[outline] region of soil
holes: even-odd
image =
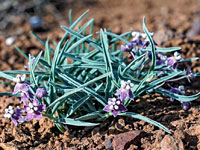
[[[56,1],[52,0],[41,4],[37,4],[30,0],[25,2],[18,0],[14,8],[13,6],[3,10],[0,8],[5,14],[1,19],[1,23],[7,23],[6,26],[1,25],[0,36],[0,70],[11,70],[24,69],[24,64],[27,64],[22,55],[15,50],[14,45],[16,45],[26,53],[36,54],[45,47],[28,32],[31,30],[28,20],[30,16],[37,15],[41,17],[44,23],[44,30],[35,33],[45,40],[49,37],[51,41],[58,41],[64,34],[59,25],[69,25],[67,12],[72,8],[73,18],[79,17],[85,10],[90,9],[89,13],[85,21],[91,18],[95,18],[95,31],[101,28],[108,28],[117,34],[129,31],[130,29],[142,31],[142,18],[146,15],[146,24],[149,30],[156,33],[155,38],[161,45],[166,47],[173,46],[179,46],[183,49],[181,53],[183,58],[200,57],[200,35],[197,33],[189,37],[187,35],[191,28],[194,21],[200,18],[200,4],[199,0],[175,0],[171,1],[161,0],[123,0],[125,1],[117,0],[112,1],[108,0],[84,0],[80,1],[68,0]],[[23,150],[32,149],[36,150],[45,149],[69,150],[82,149],[93,149],[97,150],[106,149],[113,149],[112,144],[112,140],[115,135],[129,131],[136,130],[142,130],[147,133],[135,144],[130,144],[129,150],[137,149],[142,150],[158,150],[163,149],[162,145],[164,137],[168,134],[156,127],[143,121],[130,118],[121,117],[113,118],[107,120],[96,127],[85,127],[80,128],[68,126],[69,129],[64,134],[60,133],[53,123],[45,117],[39,121],[35,120],[16,127],[8,120],[3,117],[5,108],[9,105],[15,105],[19,104],[19,99],[12,97],[0,96],[0,149],[16,149]],[[168,98],[155,93],[154,94],[144,95],[140,98],[136,99],[128,109],[134,112],[142,114],[163,124],[172,132],[171,136],[175,139],[180,139],[183,143],[185,150],[193,150],[200,149],[200,103],[198,99],[192,103],[192,108],[187,111],[182,110],[180,102],[170,102]],[[197,78],[190,83],[185,80],[178,83],[185,85],[188,94],[197,93],[200,89],[200,80]],[[186,65],[191,65],[194,72],[200,72],[200,68],[199,61],[195,61]],[[10,46],[5,45],[5,40],[11,36],[15,37],[15,43]],[[0,84],[0,92],[12,91],[12,88]],[[11,18],[9,23],[9,16]]]

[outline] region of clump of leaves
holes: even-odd
[[[57,45],[54,51],[49,45],[49,39],[45,42],[32,32],[32,34],[44,44],[46,50],[40,52],[36,57],[30,55],[28,56],[16,46],[17,50],[30,62],[26,67],[28,71],[0,71],[0,77],[16,82],[14,92],[0,93],[3,95],[20,96],[25,108],[14,110],[10,107],[6,111],[5,117],[13,119],[16,126],[18,122],[23,122],[28,121],[34,118],[41,119],[41,114],[46,116],[54,122],[60,131],[64,132],[64,125],[85,126],[95,126],[109,117],[120,115],[140,119],[159,127],[169,133],[171,133],[166,127],[159,123],[146,117],[128,110],[127,107],[129,104],[133,104],[134,99],[146,93],[157,92],[170,97],[171,101],[176,100],[180,101],[185,108],[191,104],[191,102],[199,97],[200,93],[190,96],[185,96],[185,92],[183,86],[177,88],[170,85],[171,82],[180,80],[186,78],[190,79],[200,75],[193,72],[189,69],[180,70],[177,64],[195,60],[199,58],[193,58],[184,60],[178,52],[182,48],[178,47],[163,48],[159,47],[153,39],[153,33],[149,33],[146,27],[144,17],[143,24],[144,33],[136,32],[129,32],[118,35],[104,29],[102,29],[93,36],[93,29],[94,19],[90,20],[76,30],[73,30],[86,15],[88,10],[77,19],[73,23],[70,10],[69,17],[70,27],[61,26],[65,32],[64,36]],[[174,52],[174,56],[170,57],[165,56],[169,52]],[[126,52],[130,53],[130,57],[121,55]],[[168,85],[169,89],[164,89],[162,85]],[[25,119],[22,118],[25,111],[27,115]],[[85,32],[89,27],[89,33]],[[26,74],[29,78],[24,78]],[[119,45],[123,43],[120,49]],[[134,38],[131,40],[131,35]]]

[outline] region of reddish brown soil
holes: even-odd
[[[147,22],[146,24],[150,31],[155,32],[165,30],[172,32],[173,36],[167,36],[167,41],[164,42],[164,46],[178,46],[182,47],[182,56],[185,58],[196,57],[200,56],[200,36],[196,36],[190,39],[186,38],[186,33],[190,28],[194,20],[200,17],[200,4],[199,0],[175,0],[171,1],[163,0],[123,0],[86,0],[81,1],[65,0],[61,2],[51,2],[55,5],[45,5],[39,14],[45,22],[46,31],[37,34],[44,39],[50,36],[50,40],[58,41],[64,33],[58,25],[68,25],[67,16],[69,9],[73,9],[73,17],[76,18],[82,14],[85,10],[89,9],[90,11],[86,20],[93,18],[95,19],[95,28],[97,32],[99,28],[109,28],[116,33],[120,33],[132,30],[142,30],[142,18],[146,15]],[[130,118],[118,117],[114,119],[109,119],[97,127],[87,128],[79,128],[69,126],[69,130],[62,135],[57,129],[52,122],[45,118],[39,121],[35,120],[16,127],[9,121],[3,117],[4,109],[9,105],[15,105],[19,104],[19,100],[12,97],[2,96],[0,99],[0,149],[46,149],[68,149],[112,149],[111,144],[113,136],[120,133],[133,130],[144,130],[146,133],[136,145],[131,145],[129,149],[159,150],[161,146],[160,144],[163,138],[167,133],[148,123]],[[153,94],[149,95],[145,95],[140,98],[136,99],[128,109],[153,119],[163,124],[173,132],[172,136],[182,140],[186,150],[190,150],[200,149],[200,106],[199,99],[192,103],[192,108],[186,112],[182,110],[180,103],[177,102],[173,103],[169,102],[169,98],[163,97],[158,94]],[[17,21],[4,30],[0,31],[0,66],[0,70],[23,69],[25,62],[24,58],[15,50],[14,46],[5,46],[5,40],[7,36],[15,36],[16,40],[15,44],[27,53],[35,54],[45,47],[30,34],[29,35],[30,27],[26,19],[23,15],[18,17]],[[184,84],[189,94],[200,91],[200,81],[197,77],[191,84],[186,81],[178,84]],[[194,72],[200,71],[199,60],[188,64],[192,66]],[[0,92],[12,91],[13,89],[0,84]],[[164,37],[157,37],[158,40]]]

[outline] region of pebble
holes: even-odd
[[[196,125],[196,126],[190,128],[191,135],[194,136],[200,136],[200,125]]]
[[[8,46],[10,46],[14,44],[15,40],[15,38],[13,37],[9,37],[5,40],[5,44]]]
[[[182,140],[178,138],[175,138],[170,135],[165,135],[165,136],[161,142],[161,150],[184,150],[184,146]]]
[[[183,128],[184,124],[184,121],[180,120],[175,120],[177,121],[173,121],[172,120],[171,125],[175,127],[179,127],[182,126]]]
[[[135,144],[138,140],[140,138],[141,138],[143,131],[137,130],[133,131],[131,131],[119,134],[114,136],[113,143],[112,141],[113,149],[116,150],[124,150],[128,148],[131,144]]]
[[[105,148],[108,150],[109,150],[113,149],[112,144],[112,140],[110,139],[106,139],[104,142]]]
[[[41,20],[38,16],[33,16],[29,19],[29,23],[31,27],[31,28],[36,29],[42,28],[43,26],[43,24]]]

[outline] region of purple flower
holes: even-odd
[[[166,59],[166,65],[173,68],[174,69],[176,69],[178,65],[178,63],[181,59],[182,61],[182,56],[179,54],[181,53],[175,52],[173,57],[170,57]]]
[[[188,82],[192,82],[189,80],[192,79],[196,76],[194,76],[192,71],[190,67],[188,67],[186,71],[186,75],[187,75]]]
[[[123,100],[122,100],[119,98],[109,98],[108,101],[108,105],[105,106],[103,110],[107,112],[112,112],[113,116],[115,117],[120,113],[118,112],[123,112],[127,111],[127,109],[123,104]]]
[[[173,57],[169,57],[168,59],[167,57],[166,64],[168,67],[173,67],[171,68],[176,69],[178,65],[177,60]]]
[[[183,102],[182,105],[182,109],[186,111],[190,109],[191,107],[191,102]]]
[[[35,62],[35,57],[33,56],[31,56],[31,60],[32,64],[31,63],[32,67]],[[30,65],[28,61],[28,65],[25,65],[24,68],[29,68],[29,64]]]
[[[170,91],[171,93],[178,94],[179,92],[178,88],[171,88]],[[174,100],[174,98],[170,97],[170,101],[173,102]]]
[[[157,66],[162,65],[164,65],[167,59],[167,55],[166,57],[163,53],[159,52],[157,53],[156,54],[156,59],[157,57],[156,64]],[[152,57],[152,56],[151,55],[151,57]]]
[[[122,80],[121,83],[121,88],[117,91],[115,95],[117,96],[120,95],[121,99],[124,100],[127,98],[128,95],[131,100],[135,99],[134,98],[131,88],[133,88],[134,84],[129,81],[131,80],[129,80],[126,82]]]
[[[22,103],[27,104],[28,100],[28,99],[33,97],[31,91],[29,90],[29,86],[33,85],[32,84],[28,82],[25,81],[26,76],[24,75],[17,75],[16,78],[13,79],[14,82],[16,82],[16,84],[14,88],[13,94],[15,94],[20,93],[21,95],[21,102],[24,102]]]
[[[150,42],[148,37],[146,37],[143,43],[143,48],[145,48],[149,46],[150,46]],[[156,45],[157,47],[158,44],[153,40],[154,45]],[[153,37],[153,34],[152,35]]]
[[[26,119],[24,120],[28,121],[32,120],[34,118],[38,119],[39,121],[42,117],[42,111],[46,109],[46,105],[44,104],[40,105],[38,100],[35,98],[34,97],[32,104],[30,101],[28,105],[24,105],[24,108],[27,113]]]
[[[36,91],[36,96],[40,98],[42,98],[46,96],[47,96],[48,93],[47,92],[45,88],[38,88]]]
[[[22,115],[24,111],[24,110],[18,108],[14,110],[13,110],[12,106],[9,106],[9,107],[5,109],[5,112],[4,117],[7,118],[11,119],[15,126],[19,125],[18,124],[18,122],[24,122],[24,120],[22,116]]]
[[[131,52],[133,47],[133,44],[132,43],[128,43],[128,44],[124,46],[125,45],[121,45],[121,51],[126,52]]]
[[[126,46],[122,45],[121,46],[121,51],[125,52],[129,52],[129,50]]]
[[[170,91],[171,93],[184,95],[185,93],[184,85],[183,87],[182,85],[177,88],[175,88],[171,87]],[[170,101],[172,102],[175,100],[171,97],[170,96]]]

